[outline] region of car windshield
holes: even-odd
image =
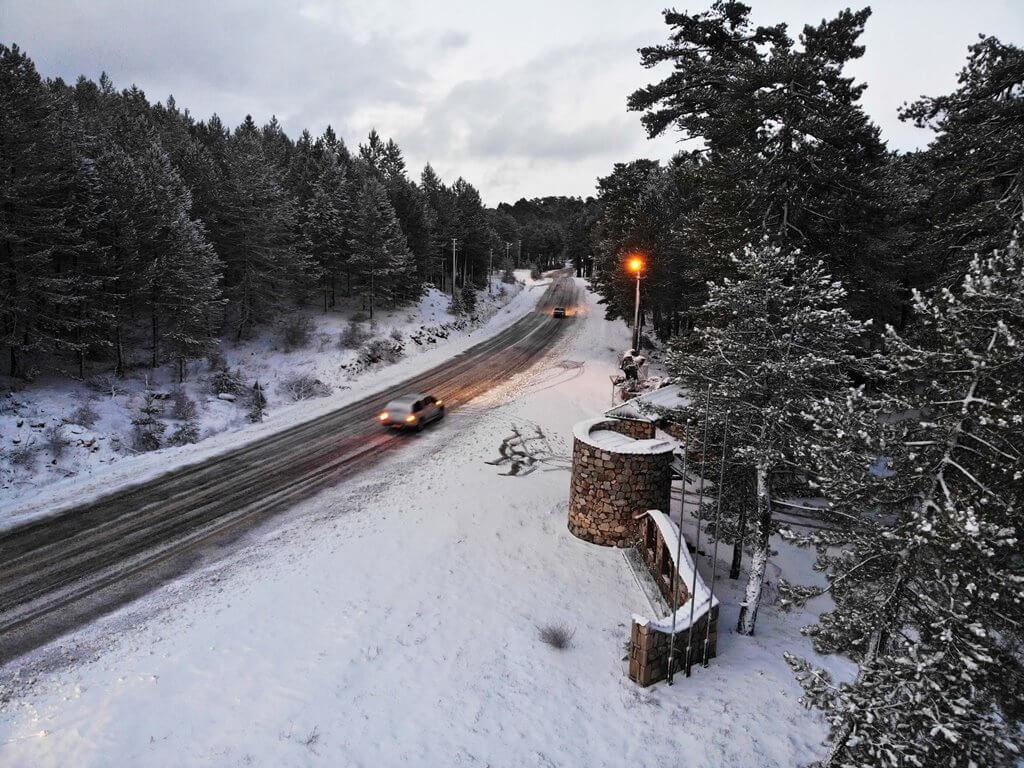
[[[402,399],[389,402],[384,409],[387,411],[411,411],[414,400],[409,399]]]

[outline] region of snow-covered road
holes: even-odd
[[[641,690],[627,680],[624,659],[630,613],[650,611],[620,552],[580,542],[565,530],[571,425],[608,407],[610,373],[630,334],[624,325],[605,322],[592,303],[551,353],[527,373],[477,399],[434,429],[385,468],[321,493],[239,544],[232,557],[171,583],[137,603],[0,670],[0,766],[356,765],[618,766],[623,765],[797,765],[815,755],[825,727],[796,703],[799,691],[780,655],[783,648],[810,653],[796,629],[808,619],[763,608],[757,638],[741,638],[732,633],[738,591],[724,585],[719,659],[673,686]],[[532,436],[544,434],[530,443],[532,457],[515,477],[499,459],[499,445],[515,433]],[[539,627],[560,623],[575,630],[570,648],[558,651],[539,641]],[[784,551],[778,561],[794,568],[803,561]]]

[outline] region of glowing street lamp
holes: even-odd
[[[635,308],[634,315],[633,338],[633,349],[640,353],[639,318],[640,292],[640,282],[643,270],[645,265],[643,259],[636,255],[629,257],[627,263],[627,267],[636,277]]]

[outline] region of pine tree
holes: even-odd
[[[329,157],[324,160],[324,167],[320,177],[313,186],[313,193],[307,203],[303,213],[303,232],[310,252],[318,264],[322,282],[324,311],[335,304],[336,281],[350,257],[348,230],[351,217],[351,187],[344,168],[336,159]]]
[[[974,255],[1003,247],[1008,233],[1020,222],[1024,208],[1024,131],[1020,130],[1024,114],[1024,49],[1000,42],[997,38],[984,36],[969,48],[968,62],[960,74],[958,89],[947,95],[921,99],[901,110],[900,117],[939,134],[921,156],[924,199],[916,212],[920,219],[930,222],[909,244],[909,260],[931,267],[927,276],[929,284],[957,285]]]
[[[258,131],[250,118],[236,130],[227,150],[227,170],[218,225],[213,234],[216,248],[225,265],[225,292],[235,315],[235,335],[238,340],[254,325],[270,319],[283,305],[287,299],[294,296],[316,279],[315,263],[302,248],[297,229],[298,220],[295,201],[282,186],[279,173],[265,156]]]
[[[706,247],[705,259],[717,259],[741,246],[753,231],[779,245],[799,248],[810,261],[824,260],[832,272],[845,281],[858,314],[868,317],[896,304],[884,275],[883,240],[886,224],[883,173],[887,158],[877,130],[858,103],[865,87],[842,74],[844,67],[864,53],[857,43],[871,10],[841,11],[835,18],[804,27],[797,42],[788,36],[786,24],[755,28],[749,21],[750,7],[731,0],[716,0],[709,11],[692,14],[666,10],[665,21],[672,29],[669,43],[640,49],[645,67],[671,62],[672,71],[664,80],[633,93],[628,108],[645,113],[642,119],[652,138],[675,126],[685,138],[702,141],[707,160],[702,169],[704,194],[694,226],[713,235]]]
[[[54,344],[66,335],[68,318],[60,310],[66,298],[74,296],[73,273],[58,273],[58,264],[69,259],[82,248],[80,233],[72,219],[74,211],[75,168],[69,164],[66,149],[68,136],[62,131],[57,107],[30,60],[17,46],[0,46],[0,228],[0,344],[8,348],[8,371],[13,377],[28,374],[31,353],[52,350]]]
[[[350,232],[349,246],[351,250],[353,270],[358,274],[361,293],[372,318],[374,303],[389,303],[405,292],[402,286],[415,280],[411,254],[384,187],[377,179],[369,178],[363,184],[358,195]]]
[[[826,273],[821,263],[808,267],[799,265],[796,256],[767,245],[748,249],[733,258],[738,278],[710,285],[708,302],[699,311],[694,345],[676,344],[668,360],[671,372],[684,378],[693,393],[702,393],[711,386],[712,407],[708,422],[712,434],[721,434],[728,412],[729,438],[738,463],[754,475],[752,559],[738,630],[741,634],[753,634],[769,552],[769,540],[777,527],[773,518],[773,490],[778,474],[796,468],[814,437],[806,416],[817,400],[841,396],[848,390],[850,372],[867,367],[865,361],[855,360],[850,351],[865,331],[865,325],[851,318],[842,305],[846,291]],[[703,402],[697,402],[680,415],[693,424],[702,418]]]
[[[791,658],[809,705],[823,710],[832,728],[833,744],[825,766],[972,766],[1009,765],[1020,758],[1024,735],[1015,725],[1024,711],[1024,637],[1022,631],[1024,568],[1020,555],[1021,508],[1024,503],[1024,401],[1019,383],[1024,379],[1024,256],[1016,243],[986,259],[974,259],[958,292],[943,290],[914,302],[920,330],[909,340],[889,330],[886,339],[904,394],[897,411],[911,416],[891,425],[899,438],[889,446],[893,470],[889,505],[866,516],[848,532],[819,541],[819,567],[824,570],[835,605],[810,631],[819,652],[852,654],[860,665],[855,681],[839,684],[804,660]],[[848,480],[839,486],[862,490],[869,482]]]

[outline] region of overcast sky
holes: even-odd
[[[119,88],[137,84],[155,102],[171,94],[200,119],[216,112],[232,126],[249,113],[261,124],[275,114],[293,138],[305,127],[318,134],[330,123],[353,149],[372,127],[400,143],[413,176],[429,160],[446,182],[462,175],[478,187],[489,205],[538,195],[592,195],[596,177],[608,174],[613,163],[643,157],[666,159],[673,153],[674,137],[648,141],[636,114],[624,110],[628,93],[658,77],[639,65],[638,46],[665,41],[668,31],[660,16],[665,0],[521,0],[501,3],[461,0],[348,2],[337,0],[0,0],[0,40],[21,45],[45,76],[96,78],[105,70]],[[892,148],[904,150],[927,144],[928,134],[896,120],[896,108],[904,101],[953,89],[969,44],[982,32],[1024,46],[1024,0],[881,0],[862,39],[868,51],[850,72],[870,85],[863,102]],[[788,22],[794,36],[804,23],[819,21],[851,3],[828,0],[748,0],[757,23]],[[711,1],[690,1],[675,7],[703,11]]]

